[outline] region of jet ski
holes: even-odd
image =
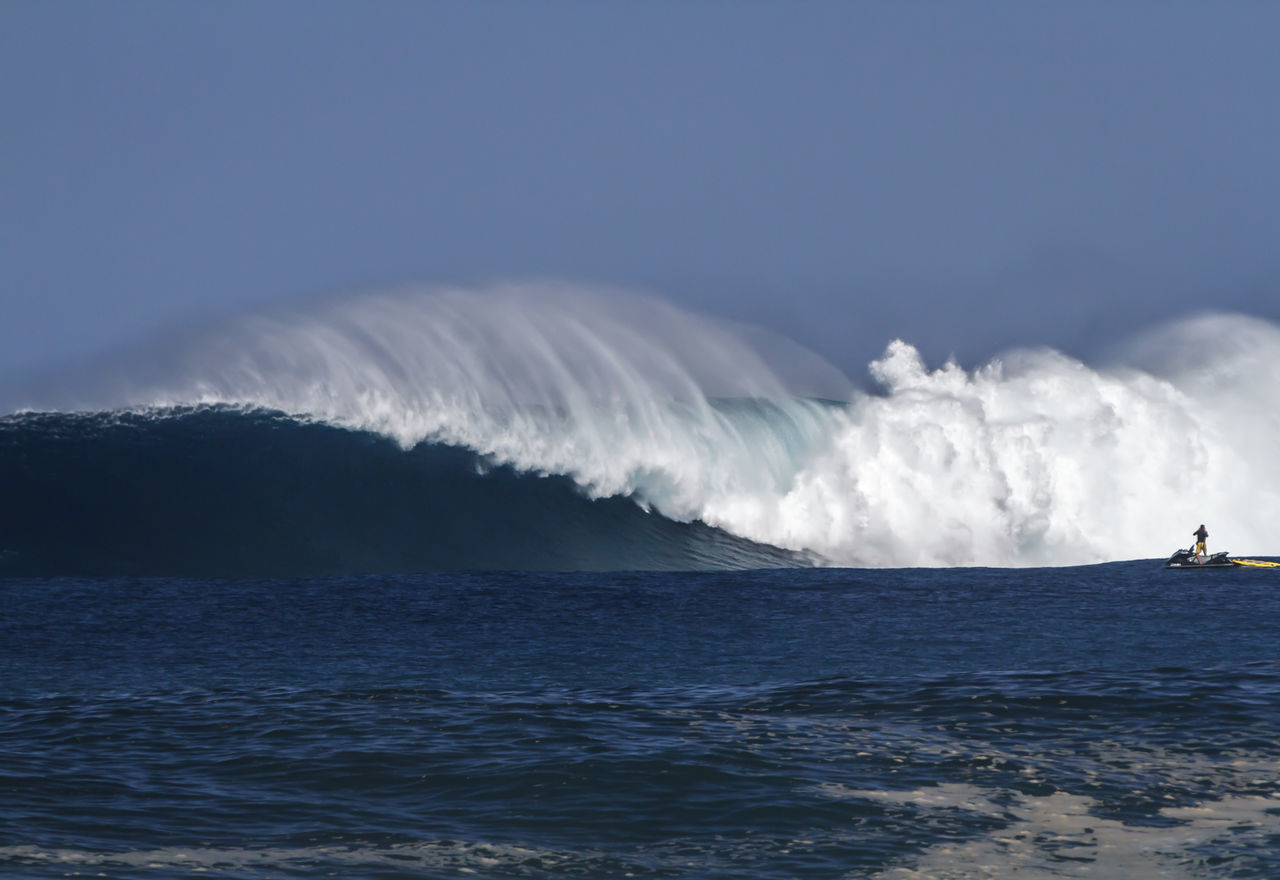
[[[1194,549],[1182,549],[1177,551],[1166,561],[1165,568],[1194,569],[1225,568],[1235,568],[1241,564],[1237,561],[1229,558],[1228,553],[1224,551],[1208,555],[1197,556]]]

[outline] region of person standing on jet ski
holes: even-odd
[[[1208,534],[1203,523],[1199,527],[1192,535],[1197,539],[1195,546],[1195,551],[1197,556],[1207,555],[1206,542]]]

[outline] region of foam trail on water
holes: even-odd
[[[524,470],[568,475],[592,496],[629,495],[674,520],[699,520],[756,541],[818,553],[832,563],[871,566],[1073,564],[1166,555],[1202,521],[1210,525],[1211,548],[1253,553],[1277,552],[1272,524],[1280,521],[1280,329],[1260,320],[1212,315],[1166,328],[1140,340],[1118,365],[1098,369],[1049,350],[1016,352],[971,372],[952,364],[930,370],[913,347],[896,340],[870,368],[884,394],[858,395],[832,367],[794,345],[642,297],[544,283],[475,290],[407,290],[330,302],[303,311],[251,317],[155,356],[148,367],[111,371],[95,393],[80,395],[80,408],[227,404],[271,409],[390,436],[406,447],[425,441],[463,446]],[[804,396],[841,397],[841,406]],[[1189,362],[1169,354],[1195,351]]]

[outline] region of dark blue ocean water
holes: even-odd
[[[13,877],[852,877],[1280,877],[1280,576],[1269,571],[1167,572],[1151,561],[1058,570],[797,570],[696,574],[449,574],[295,580],[13,579],[0,580],[0,876]]]

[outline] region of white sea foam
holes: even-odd
[[[877,565],[1064,564],[1159,556],[1190,540],[1190,532],[1201,520],[1209,524],[1219,549],[1226,540],[1236,552],[1275,553],[1274,524],[1280,514],[1280,458],[1273,454],[1280,437],[1280,329],[1246,318],[1213,317],[1181,324],[1174,331],[1200,340],[1200,359],[1192,369],[1149,372],[1133,367],[1093,368],[1052,351],[1017,352],[970,373],[952,364],[929,371],[911,346],[896,341],[870,368],[888,395],[858,400],[835,433],[830,450],[803,470],[792,489],[777,500],[787,527],[782,536],[835,558]]]
[[[774,337],[693,314],[648,298],[544,284],[473,290],[407,290],[332,301],[298,312],[249,317],[122,370],[105,371],[91,393],[82,382],[78,405],[96,408],[212,404],[264,407],[390,436],[406,447],[425,440],[461,445],[528,471],[569,475],[593,496],[628,494],[672,519],[704,521],[753,540],[818,553],[833,563],[869,566],[1074,564],[1166,555],[1202,521],[1210,525],[1212,547],[1247,553],[1277,552],[1273,526],[1280,512],[1280,329],[1262,320],[1210,315],[1153,331],[1110,367],[1093,367],[1049,350],[1015,352],[971,372],[951,363],[931,370],[909,344],[895,340],[869,368],[884,393],[862,395],[822,360]],[[817,402],[804,395],[838,396],[844,405]]]
[[[1202,801],[1193,806],[1162,808],[1159,814],[1178,823],[1170,826],[1130,825],[1093,814],[1099,805],[1090,797],[1058,792],[1041,797],[986,789],[977,786],[953,783],[907,791],[862,790],[833,788],[826,792],[832,797],[853,798],[920,811],[963,810],[993,817],[1006,824],[997,832],[966,841],[941,843],[930,847],[907,864],[898,865],[875,875],[884,880],[961,880],[967,878],[1151,877],[1192,878],[1203,876],[1193,855],[1198,848],[1213,843],[1230,851],[1243,851],[1262,845],[1280,831],[1280,797],[1269,795],[1236,795]]]

